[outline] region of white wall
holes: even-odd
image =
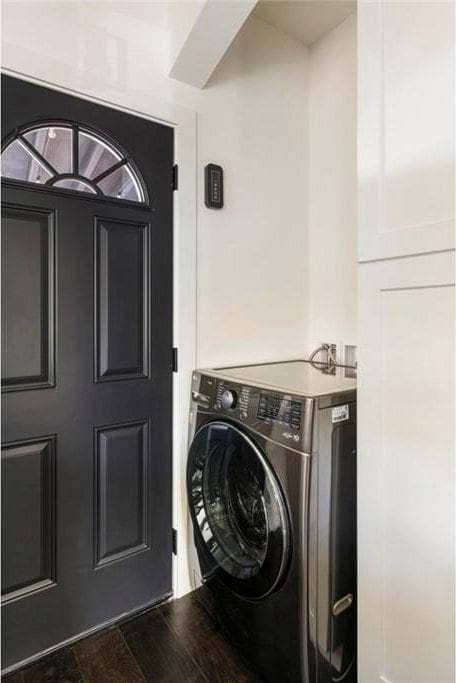
[[[137,2],[95,2],[46,0],[42,2],[7,0],[2,6],[2,65],[28,75],[47,80],[51,83],[68,88],[152,115],[151,100],[156,97],[197,110],[200,94],[197,89],[170,79],[166,76],[178,42],[182,40],[187,26],[197,11],[197,3]]]
[[[252,18],[246,24],[208,84],[199,118],[202,133],[199,149],[201,167],[213,160],[225,168],[225,210],[217,212],[204,208],[201,186],[198,237],[198,361],[202,367],[301,356],[305,350],[305,336],[307,313],[306,269],[307,265],[307,48],[261,21]]]
[[[341,351],[342,344],[356,344],[357,298],[357,162],[357,109],[356,16],[354,13],[310,48],[309,133],[309,238],[308,245],[309,267],[309,311],[308,350],[315,348],[322,342],[335,342]]]

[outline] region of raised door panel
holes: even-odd
[[[4,204],[2,208],[2,391],[11,391],[54,386],[54,213]]]
[[[55,505],[55,436],[6,444],[2,448],[2,502],[3,506],[2,521],[2,603],[20,598],[54,583],[56,570],[55,541],[56,510]]]
[[[128,557],[149,547],[149,502],[150,498],[149,421],[110,426],[96,429],[96,545],[96,565],[101,565]]]
[[[361,1],[358,7],[358,100],[359,258],[363,261],[445,250],[454,247],[455,153],[454,117],[455,113],[455,42],[454,33],[455,7],[453,2],[402,2],[398,0],[375,0],[375,2]]]
[[[401,683],[405,681],[453,683],[455,674],[455,628],[454,619],[455,585],[455,315],[454,261],[450,252],[360,265],[360,326],[358,454],[359,666],[359,681]]]
[[[96,285],[95,308],[95,380],[99,381],[140,378],[147,378],[149,373],[149,307],[148,298],[149,264],[148,247],[149,226],[143,223],[123,222],[97,218],[95,225],[95,281]]]

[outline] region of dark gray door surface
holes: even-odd
[[[2,593],[3,667],[7,667],[75,635],[171,594],[172,256],[172,199],[173,129],[10,77],[3,77],[2,120],[3,199],[2,220],[2,380],[3,397],[2,472]]]

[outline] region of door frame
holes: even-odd
[[[175,598],[180,597],[191,590],[188,556],[188,523],[185,476],[187,455],[188,421],[192,372],[196,362],[196,307],[197,255],[196,247],[197,225],[197,112],[153,96],[150,99],[150,112],[126,107],[110,100],[100,99],[82,91],[63,87],[48,81],[12,69],[2,68],[1,73],[47,88],[148,120],[172,127],[174,131],[174,161],[179,167],[179,181],[174,203],[173,216],[173,346],[178,348],[178,373],[173,373],[172,490],[173,527],[177,532],[178,554],[173,556],[172,586]]]

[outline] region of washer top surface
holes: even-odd
[[[336,366],[336,373],[332,375],[321,372],[325,365],[301,360],[291,361],[268,363],[257,365],[241,366],[211,369],[206,371],[212,375],[226,379],[278,391],[294,393],[304,396],[314,397],[334,394],[346,391],[356,391],[356,379],[345,377],[345,368]]]

